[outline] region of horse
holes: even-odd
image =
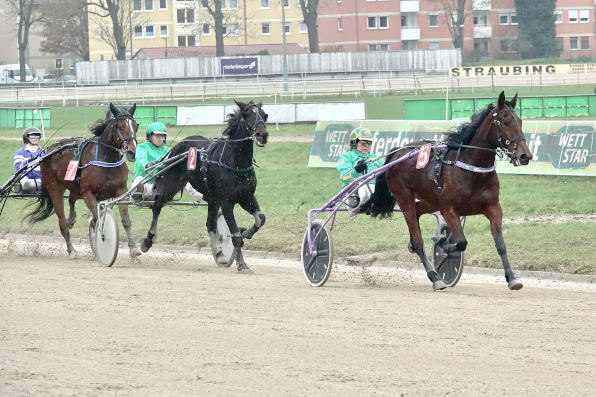
[[[489,219],[496,249],[501,258],[509,290],[519,290],[524,286],[515,276],[510,265],[502,232],[502,210],[499,200],[499,181],[495,168],[495,157],[499,151],[507,154],[514,166],[527,165],[532,158],[522,130],[522,121],[515,112],[517,93],[511,101],[506,101],[504,92],[500,93],[496,107],[490,103],[485,109],[471,117],[470,121],[458,127],[447,138],[448,149],[435,157],[439,167],[443,167],[437,178],[429,178],[429,165],[418,170],[416,166],[417,160],[416,156],[396,164],[377,178],[374,194],[357,212],[385,218],[392,216],[396,201],[403,213],[410,235],[409,249],[420,257],[434,290],[440,290],[447,287],[427,258],[419,225],[419,219],[421,215],[440,211],[453,235],[453,242],[447,242],[443,236],[435,241],[442,246],[446,254],[465,250],[467,246],[460,217],[481,214]],[[406,147],[392,149],[385,162],[387,164],[411,150],[418,148],[427,142],[414,142]]]
[[[77,253],[70,240],[70,230],[76,222],[75,202],[82,198],[93,216],[90,225],[94,228],[98,217],[97,202],[120,196],[128,191],[127,184],[129,170],[124,160],[135,162],[137,124],[133,117],[136,107],[136,103],[128,110],[118,110],[111,102],[104,120],[99,119],[90,128],[93,138],[87,140],[74,150],[62,150],[44,160],[41,164],[42,179],[41,192],[37,204],[25,218],[32,224],[45,220],[55,212],[58,217],[60,230],[66,242],[69,256],[77,257]],[[130,220],[127,206],[119,206],[123,226],[127,232],[130,255],[134,257],[141,254],[132,237]],[[76,145],[80,143],[80,139],[68,138],[56,142],[48,148],[48,152],[63,146]],[[74,169],[69,169],[69,163],[81,149],[77,174],[74,179]],[[70,208],[69,219],[65,218],[63,196],[66,189],[70,191],[68,199]],[[70,180],[66,180],[67,169],[72,173]]]
[[[255,104],[251,101],[247,104],[235,101],[238,108],[226,116],[228,125],[220,138],[214,140],[199,136],[191,136],[184,139],[173,148],[170,154],[170,158],[189,151],[190,147],[196,147],[200,153],[195,170],[189,170],[185,161],[165,170],[155,181],[156,198],[153,207],[153,218],[150,229],[141,246],[142,252],[147,252],[151,247],[157,231],[157,223],[162,208],[168,202],[189,182],[194,188],[203,194],[203,199],[209,204],[206,225],[210,239],[213,258],[219,266],[229,266],[235,257],[238,271],[249,270],[242,256],[243,239],[250,239],[265,223],[266,218],[260,207],[254,194],[257,183],[253,162],[253,143],[260,147],[265,147],[269,135],[266,128],[267,115],[262,109],[262,103]],[[231,233],[234,250],[229,262],[225,259],[216,236],[218,211],[220,207]],[[255,224],[248,229],[238,229],[233,213],[236,203],[255,218]]]

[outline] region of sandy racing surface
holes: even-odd
[[[358,396],[365,395],[418,396],[443,395],[460,396],[499,395],[521,396],[594,395],[596,368],[596,286],[592,284],[563,284],[529,281],[521,291],[509,292],[503,279],[464,275],[456,288],[434,293],[429,282],[419,277],[422,273],[338,267],[324,288],[308,287],[298,263],[246,258],[252,271],[241,275],[233,268],[217,268],[207,256],[155,252],[133,263],[123,249],[113,268],[104,268],[84,257],[73,261],[62,255],[66,247],[48,244],[23,247],[5,240],[0,241],[0,396],[187,396],[208,395],[237,396]]]

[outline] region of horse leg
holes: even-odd
[[[255,224],[248,229],[242,230],[242,237],[246,239],[251,239],[253,236],[265,223],[266,218],[264,213],[260,209],[259,205],[255,196],[254,195],[247,201],[239,203],[243,209],[249,213],[255,218]]]
[[[51,183],[51,182],[46,185],[51,198],[52,202],[54,206],[54,210],[58,218],[59,222],[59,226],[61,233],[66,241],[68,254],[73,258],[77,258],[78,254],[71,242],[68,222],[65,216],[63,196],[66,189],[60,185],[57,180],[55,183]],[[54,186],[59,186],[58,188],[54,188]]]
[[[404,216],[410,233],[410,244],[411,248],[420,258],[427,273],[427,276],[433,284],[433,290],[441,290],[448,287],[437,273],[433,265],[428,259],[424,248],[424,244],[419,225],[419,215],[417,215],[416,205],[413,195],[410,200],[399,200],[398,204]]]
[[[132,235],[131,227],[131,223],[129,215],[128,206],[119,206],[119,210],[123,226],[127,234],[129,250],[130,257],[135,257],[141,255],[141,251],[137,247]],[[125,192],[116,194],[119,196]]]
[[[152,208],[153,213],[153,217],[151,225],[146,237],[141,245],[141,252],[146,253],[152,246],[154,237],[156,236],[157,225],[159,216],[162,209],[165,204],[163,201],[164,196],[160,196],[154,203],[153,210]]]
[[[217,237],[217,230],[218,206],[219,205],[212,201],[208,205],[208,215],[206,223],[207,230],[209,235],[211,248],[214,260],[218,265],[222,265],[228,262],[225,257],[222,251],[221,245]]]
[[[463,232],[463,228],[461,223],[460,216],[454,209],[450,208],[441,212],[444,218],[444,219],[452,233],[453,237],[450,244],[445,244],[443,247],[444,252],[447,254],[457,251],[465,251],[467,247],[467,240]]]
[[[485,215],[489,220],[491,224],[491,231],[495,242],[495,246],[502,261],[505,273],[505,277],[510,290],[520,290],[524,284],[517,280],[510,265],[504,240],[502,233],[502,209],[499,203],[498,203],[489,207],[489,208]]]
[[[76,222],[76,213],[75,208],[76,198],[74,198],[72,194],[70,195],[69,196],[69,208],[70,210],[68,220],[68,225],[69,229],[72,229]]]
[[[222,212],[230,231],[232,235],[232,241],[234,248],[234,253],[233,257],[235,257],[238,271],[249,270],[249,269],[244,260],[242,255],[241,248],[243,245],[243,239],[242,234],[238,228],[233,214],[234,204],[226,201],[221,204]]]

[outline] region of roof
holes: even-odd
[[[224,56],[263,55],[258,53],[266,51],[268,55],[283,55],[283,44],[253,44],[251,45],[224,45]],[[216,46],[186,46],[184,47],[167,47],[167,58],[189,58],[212,57],[216,56]],[[158,47],[156,48],[141,48],[133,57],[134,60],[151,59],[162,59],[166,58],[166,47]],[[307,54],[306,50],[296,43],[288,43],[286,46],[286,52],[288,55],[295,54]]]

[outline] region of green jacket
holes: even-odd
[[[133,180],[139,176],[146,177],[145,168],[146,164],[150,162],[155,162],[159,161],[162,157],[169,153],[171,149],[164,145],[158,147],[154,145],[149,141],[138,145],[136,151],[134,173]],[[154,183],[153,181],[149,181],[146,183]]]
[[[382,160],[375,156],[371,153],[365,154],[354,149],[348,152],[347,152],[340,157],[338,161],[337,168],[342,184],[342,188],[348,185],[354,179],[364,174],[357,172],[353,169],[360,160],[365,159],[372,162],[368,164],[368,169],[367,174],[381,167],[383,164]],[[375,180],[373,179],[369,184],[374,184]]]

